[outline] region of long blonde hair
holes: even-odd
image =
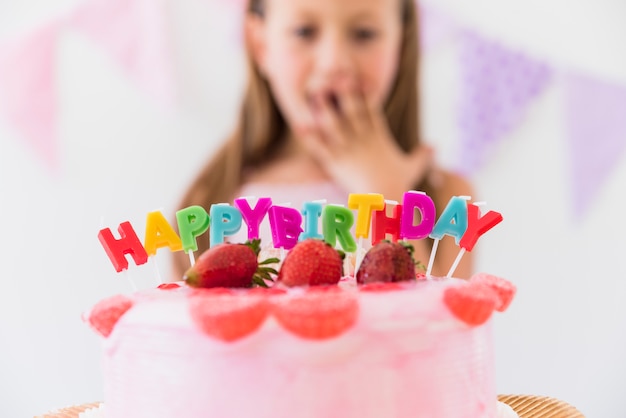
[[[180,208],[198,204],[206,209],[215,203],[233,201],[235,194],[242,184],[243,172],[267,162],[279,148],[287,133],[287,125],[274,99],[268,82],[261,74],[250,55],[247,44],[248,54],[247,64],[248,70],[248,80],[236,127],[233,133],[202,169],[182,198]],[[419,49],[417,10],[413,0],[401,0],[403,29],[398,71],[396,79],[385,106],[385,112],[390,130],[402,150],[409,152],[419,144],[418,67]],[[189,260],[182,252],[174,253],[174,269],[177,277],[181,275],[189,265]],[[248,0],[247,14],[263,18],[264,0]],[[209,244],[206,239],[198,242],[198,254],[209,248]],[[417,185],[419,189],[427,191],[428,185]]]

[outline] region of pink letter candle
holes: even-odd
[[[385,206],[384,198],[382,194],[375,194],[350,194],[348,200],[348,208],[357,210],[356,227],[355,234],[357,238],[368,238],[370,229],[372,214],[373,211],[382,210]]]
[[[156,211],[148,213],[146,221],[146,226],[144,243],[144,247],[148,255],[152,256],[156,255],[157,249],[164,247],[169,247],[170,251],[174,252],[182,250],[182,244],[181,240],[164,216],[160,211]]]
[[[372,245],[376,244],[387,237],[387,234],[391,235],[392,241],[397,241],[400,235],[400,224],[402,213],[402,206],[396,202],[387,201],[383,210],[374,212],[372,220]],[[387,217],[388,206],[392,208],[392,215]]]
[[[424,193],[415,191],[409,191],[404,194],[403,199],[403,210],[400,225],[400,237],[404,239],[410,239],[419,240],[427,237],[433,230],[435,222],[436,212],[434,202],[429,196]],[[414,224],[415,213],[415,209],[418,209],[421,215],[419,224]]]
[[[481,217],[479,206],[475,204],[471,204],[467,206],[468,227],[460,241],[460,247],[468,251],[472,251],[473,248],[479,237],[491,229],[503,220],[502,214],[494,211],[490,211]]]
[[[246,198],[239,198],[234,200],[234,206],[240,211],[248,229],[248,240],[259,239],[259,226],[263,218],[264,218],[272,204],[271,198],[264,197],[257,200],[255,207],[252,210]]]
[[[115,239],[109,228],[103,229],[99,231],[98,238],[105,250],[116,271],[119,272],[128,268],[128,262],[125,255],[130,254],[136,265],[141,265],[146,263],[148,259],[148,255],[145,250],[133,228],[129,222],[124,222],[119,225],[118,230],[121,239]]]
[[[277,206],[272,206],[269,210],[268,215],[272,234],[273,244],[275,248],[283,248],[286,250],[293,248],[296,244],[302,231],[301,225],[302,223],[302,216],[299,211],[291,207]]]
[[[240,230],[242,225],[242,213],[236,208],[224,203],[212,205],[210,209],[210,245],[212,246],[223,243],[225,240],[225,236],[234,234]]]
[[[321,216],[322,212],[323,206],[320,202],[305,202],[303,205],[302,214],[304,218],[305,224],[304,232],[300,236],[300,240],[309,239],[309,238],[316,239],[323,239],[323,235],[319,232],[318,227],[318,221]]]
[[[350,210],[344,207],[336,205],[328,205],[323,208],[322,215],[322,225],[324,240],[335,248],[338,239],[341,246],[345,252],[354,252],[358,248],[350,230],[354,222],[354,215]]]
[[[196,238],[208,230],[209,226],[209,216],[205,209],[198,205],[187,207],[176,212],[176,217],[178,225],[180,237],[182,242],[183,251],[186,253],[197,251],[198,248]]]

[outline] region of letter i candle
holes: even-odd
[[[419,191],[406,191],[401,203],[385,200],[383,195],[370,193],[349,195],[347,206],[319,201],[305,202],[301,209],[280,205],[274,205],[270,197],[242,197],[234,200],[233,205],[222,203],[211,205],[208,211],[200,206],[191,206],[177,211],[175,217],[178,233],[161,212],[148,212],[143,244],[129,221],[120,222],[117,239],[108,227],[99,231],[98,238],[117,273],[129,268],[128,255],[137,266],[144,264],[162,248],[167,248],[172,252],[182,251],[188,254],[191,265],[195,263],[193,254],[198,248],[198,239],[208,239],[211,246],[222,244],[242,228],[246,228],[248,240],[259,238],[259,227],[264,220],[269,221],[272,237],[272,246],[288,252],[299,241],[306,239],[322,239],[332,246],[341,248],[346,253],[357,253],[357,268],[364,239],[374,245],[384,239],[393,241],[433,239],[433,245],[427,268],[426,275],[430,277],[439,242],[446,234],[454,239],[460,250],[446,277],[452,276],[464,253],[472,251],[479,238],[503,220],[502,215],[494,210],[481,215],[480,208],[481,203],[471,203],[468,196],[456,196],[452,197],[437,220],[435,204],[427,194]]]

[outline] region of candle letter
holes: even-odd
[[[209,216],[204,208],[200,206],[190,206],[176,212],[176,217],[184,253],[188,253],[190,250],[195,252],[198,249],[196,239],[200,235],[207,231],[209,227]]]
[[[335,247],[337,241],[338,239],[344,251],[349,252],[354,252],[357,248],[356,243],[350,232],[350,229],[354,222],[354,217],[352,212],[347,208],[336,205],[328,205],[323,208],[322,215],[323,234],[326,242]]]
[[[275,248],[282,248],[289,250],[295,246],[302,231],[301,225],[302,223],[302,216],[299,211],[293,208],[281,206],[272,206],[268,213],[273,240],[273,244]]]
[[[210,209],[210,245],[212,246],[223,243],[225,236],[235,234],[241,228],[242,222],[242,214],[238,209],[226,204],[213,204]]]
[[[394,242],[398,240],[400,233],[400,224],[402,212],[402,205],[396,204],[393,207],[393,213],[391,216],[387,216],[387,203],[382,211],[374,211],[372,222],[372,245],[374,245],[386,238],[386,234],[390,234]]]
[[[371,194],[350,194],[348,200],[348,208],[357,210],[356,227],[355,232],[356,238],[368,238],[371,224],[372,212],[376,210],[382,210],[385,206],[383,194]]]
[[[172,252],[180,251],[182,248],[182,242],[174,230],[160,211],[157,211],[148,213],[146,223],[146,227],[144,245],[146,251],[149,256],[152,256],[156,254],[158,248],[169,247]]]
[[[450,200],[440,217],[437,221],[430,235],[431,238],[438,240],[442,239],[444,235],[448,235],[454,237],[457,245],[467,228],[467,204],[466,199],[454,195]]]
[[[474,204],[467,205],[468,217],[468,226],[466,231],[460,241],[460,246],[468,251],[472,251],[473,248],[479,237],[485,233],[503,220],[502,214],[494,211],[489,211],[488,213],[481,217],[479,207]]]
[[[318,221],[321,215],[323,207],[322,203],[316,202],[305,202],[303,205],[302,214],[305,220],[305,225],[304,232],[300,236],[300,240],[309,239],[309,238],[318,239],[323,239],[323,235],[319,233],[318,228]]]
[[[125,256],[127,254],[131,255],[136,265],[141,265],[147,262],[148,255],[136,234],[132,226],[129,222],[124,222],[119,225],[118,230],[121,238],[119,240],[114,238],[110,228],[103,229],[99,231],[98,238],[105,250],[116,271],[119,272],[128,268],[128,262]]]
[[[259,239],[259,226],[264,216],[267,214],[268,210],[272,204],[272,200],[269,198],[259,198],[253,210],[251,209],[248,202],[245,198],[234,199],[234,205],[241,213],[247,225],[248,231],[248,240]]]
[[[434,202],[429,196],[424,193],[413,191],[409,191],[404,194],[403,201],[403,211],[400,226],[400,236],[404,239],[413,239],[417,240],[425,238],[430,234],[433,229],[435,222],[436,212]],[[415,209],[419,209],[421,216],[420,224],[414,225]]]

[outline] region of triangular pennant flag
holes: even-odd
[[[167,31],[164,22],[164,15],[161,3],[153,0],[90,0],[76,10],[69,20],[70,26],[88,37],[106,51],[133,81],[165,107],[172,106],[174,99],[173,64],[171,49],[166,38]]]
[[[574,216],[579,219],[586,213],[611,172],[624,155],[626,148],[626,86],[621,86],[573,73],[566,73],[563,77],[566,133],[570,148],[570,168],[571,192]]]
[[[457,170],[466,174],[470,174],[479,168],[495,145],[522,121],[528,106],[546,87],[551,77],[551,69],[542,62],[531,58],[520,52],[506,48],[495,41],[488,40],[472,32],[464,30],[461,34],[460,55],[460,91],[458,115],[459,139]]]
[[[58,112],[56,72],[56,61],[57,41],[61,24],[60,20],[49,23],[22,37],[0,43],[0,119],[5,120],[16,133],[31,144],[49,167],[55,169],[58,162],[57,147],[57,118]]]
[[[417,4],[419,17],[420,45],[422,52],[428,52],[437,48],[446,42],[454,39],[459,27],[456,21],[448,14],[440,10],[436,7],[430,4],[423,4],[416,2]]]

